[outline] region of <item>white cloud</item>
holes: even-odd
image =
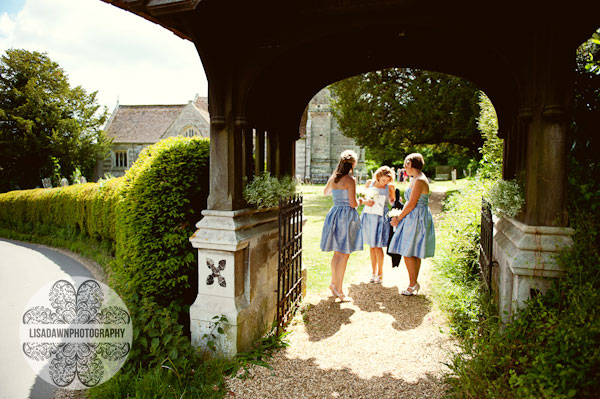
[[[28,50],[45,52],[66,71],[73,86],[80,85],[88,92],[98,91],[98,101],[112,110],[118,98],[121,104],[161,104],[186,103],[197,93],[203,96],[207,95],[207,84],[203,68],[196,50],[193,44],[176,36],[169,31],[140,17],[98,0],[27,0],[23,9],[12,18],[6,13],[0,14],[0,50],[3,54],[7,48],[23,48]]]

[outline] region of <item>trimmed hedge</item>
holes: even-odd
[[[103,184],[95,183],[78,184],[72,186],[48,189],[19,190],[0,194],[0,225],[7,228],[22,232],[29,232],[42,225],[48,227],[78,231],[93,238],[115,242],[115,213],[117,197],[120,185],[121,179],[111,179]]]
[[[123,288],[130,293],[136,293],[143,297],[152,297],[160,306],[177,302],[181,305],[192,302],[196,295],[197,281],[197,254],[190,245],[189,238],[195,231],[195,223],[201,218],[200,211],[206,208],[209,186],[209,143],[208,139],[172,137],[146,148],[125,176],[120,191],[120,199],[117,208],[116,243],[116,261],[113,267],[119,281],[126,284]]]
[[[200,211],[205,208],[209,190],[209,140],[202,138],[171,137],[145,149],[125,176],[100,183],[89,183],[57,188],[14,191],[0,194],[0,226],[25,233],[56,231],[70,231],[97,239],[114,243],[116,250],[116,259],[110,266],[114,283],[122,295],[135,293],[154,300],[160,305],[191,303],[195,296],[197,264],[197,255],[189,243],[189,237],[195,232],[195,223],[201,218]]]

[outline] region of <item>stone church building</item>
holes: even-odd
[[[332,112],[330,102],[330,91],[325,87],[315,95],[309,103],[306,115],[306,127],[301,126],[300,133],[300,139],[296,141],[296,177],[302,181],[309,181],[313,183],[325,183],[338,163],[340,153],[347,149],[355,150],[359,158],[355,172],[358,182],[365,182],[367,175],[365,164],[365,150],[355,144],[354,140],[343,135]]]
[[[209,137],[210,123],[207,97],[197,97],[187,104],[177,105],[117,105],[106,125],[105,132],[113,141],[109,156],[97,165],[96,176],[101,177],[108,173],[116,177],[122,176],[125,172],[135,161],[144,148],[165,138],[173,136],[191,136]]]
[[[97,176],[101,177],[107,173],[119,177],[134,163],[142,149],[163,139],[172,136],[194,136],[209,137],[210,123],[207,98],[196,96],[194,100],[182,105],[117,105],[106,125],[105,130],[108,136],[113,139],[110,155],[98,165]],[[351,149],[358,154],[359,160],[355,173],[359,181],[364,182],[367,175],[364,161],[365,151],[356,145],[352,139],[343,136],[331,111],[329,90],[325,87],[308,104],[306,116],[306,125],[300,127],[300,138],[296,143],[296,177],[302,181],[309,181],[315,183],[324,183],[336,167],[340,153],[344,150]]]

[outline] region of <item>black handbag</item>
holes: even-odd
[[[386,254],[392,258],[392,267],[398,267],[400,263],[401,259],[401,254],[389,253],[389,244],[394,233],[393,228],[390,226],[388,242],[388,245],[386,249]],[[403,204],[399,201],[400,194],[400,190],[396,188],[395,193],[395,199],[392,205],[392,209],[403,209]]]

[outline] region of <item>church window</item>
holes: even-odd
[[[127,168],[128,164],[127,163],[127,152],[125,151],[116,151],[114,152],[115,156],[115,167],[120,168]]]
[[[185,137],[189,137],[200,136],[199,131],[196,127],[192,126],[187,126],[183,131],[183,136]]]

